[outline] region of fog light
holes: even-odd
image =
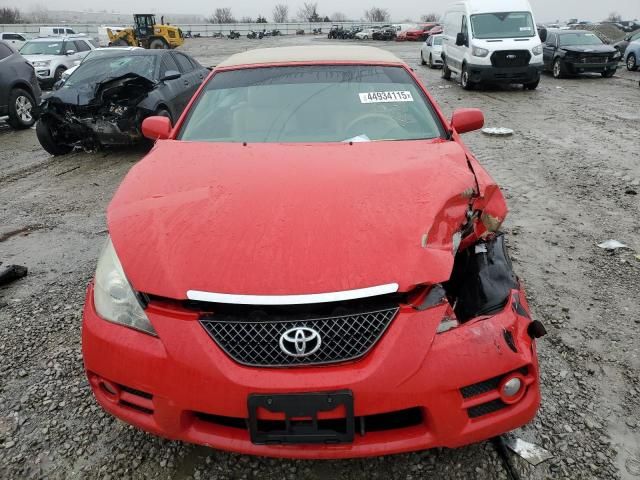
[[[522,386],[522,381],[517,377],[509,380],[505,383],[502,389],[503,394],[507,397],[515,397],[519,393]]]

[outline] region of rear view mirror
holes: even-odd
[[[143,120],[142,125],[142,132],[145,137],[151,140],[163,140],[169,138],[172,128],[171,121],[169,118],[162,116],[151,116]]]
[[[165,74],[161,79],[161,81],[167,81],[177,79],[181,77],[181,73],[177,71],[173,70],[168,70]]]
[[[484,116],[481,110],[472,108],[462,108],[454,111],[451,122],[451,127],[459,134],[465,133],[481,129],[484,125]]]
[[[545,43],[547,39],[548,35],[548,32],[546,28],[543,28],[539,30],[539,35],[542,42]]]
[[[466,35],[463,33],[461,32],[457,34],[456,39],[456,44],[457,46],[461,46],[466,45],[467,41]]]

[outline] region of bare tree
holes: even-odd
[[[378,7],[373,7],[365,12],[365,17],[367,21],[372,22],[384,22],[388,21],[390,17],[389,13],[387,9],[377,8]]]
[[[253,23],[253,19],[252,18],[248,16],[243,16],[245,17],[241,17],[240,22],[241,23]]]
[[[13,24],[22,23],[21,12],[16,8],[0,8],[0,24]]]
[[[622,16],[616,12],[611,12],[613,13],[610,13],[606,20],[607,21],[611,22],[618,23],[622,21]]]
[[[321,22],[322,20],[317,11],[318,2],[304,2],[303,6],[298,10],[298,19],[302,21],[315,22]]]
[[[335,12],[330,16],[331,21],[338,22],[346,22],[348,19],[346,15],[344,13],[340,12]]]
[[[272,15],[274,23],[285,23],[288,21],[289,9],[288,5],[284,4],[278,4],[274,7]]]
[[[45,5],[41,4],[37,4],[32,6],[29,12],[28,16],[30,20],[34,23],[51,23],[51,17],[48,9]]]
[[[439,18],[439,15],[435,13],[430,13],[421,16],[421,21],[426,23],[431,22],[437,22]]]
[[[217,8],[211,17],[206,20],[210,23],[221,24],[225,24],[236,23],[236,19],[234,18],[232,13],[231,8]]]

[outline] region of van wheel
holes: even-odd
[[[446,57],[443,61],[442,75],[441,75],[444,80],[451,80],[451,77],[452,73],[447,64]]]
[[[74,148],[69,145],[60,143],[55,139],[50,127],[44,119],[40,119],[36,125],[36,134],[39,141],[44,150],[50,154],[55,156],[68,154]]]
[[[473,89],[475,85],[474,83],[470,81],[470,76],[467,65],[463,65],[461,76],[460,75],[461,83],[463,89],[468,90],[473,90]]]
[[[20,88],[15,88],[10,92],[9,99],[9,117],[8,122],[14,129],[23,129],[30,128],[35,122],[35,101],[30,93]]]

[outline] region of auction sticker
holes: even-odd
[[[361,103],[365,104],[372,103],[384,103],[407,102],[413,102],[414,100],[410,91],[389,91],[385,92],[376,92],[360,93],[359,95]]]

